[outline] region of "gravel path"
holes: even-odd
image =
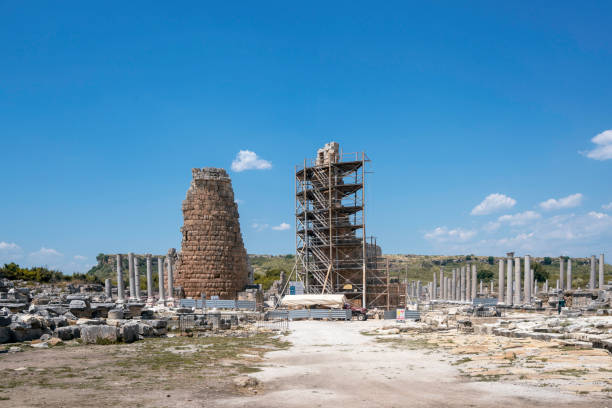
[[[363,322],[298,321],[290,324],[291,333],[287,339],[294,345],[290,349],[268,353],[263,371],[252,374],[263,383],[260,392],[255,395],[218,400],[214,405],[221,407],[349,407],[402,407],[406,406],[427,407],[524,407],[558,407],[605,406],[587,396],[563,393],[551,388],[519,385],[501,382],[470,382],[461,376],[457,367],[450,365],[445,354],[434,350],[411,350],[396,348],[389,344],[378,343],[373,336],[364,336],[360,331],[371,330],[389,323],[377,320]]]

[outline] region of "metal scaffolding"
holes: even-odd
[[[365,152],[349,153],[342,153],[337,143],[332,142],[319,149],[316,159],[304,160],[303,166],[296,166],[295,173],[296,264],[293,272],[304,282],[306,293],[341,293],[346,295],[349,300],[360,300],[360,304],[370,306],[378,303],[381,296],[381,284],[388,294],[384,269],[378,267],[380,251],[372,238],[367,243],[365,216],[365,167],[369,160]]]

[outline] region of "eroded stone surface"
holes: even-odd
[[[199,297],[204,292],[207,296],[216,295],[223,299],[234,299],[239,291],[243,290],[248,281],[248,272],[247,255],[244,247],[239,224],[239,216],[230,179],[224,169],[210,168],[192,169],[193,179],[183,204],[184,225],[181,229],[183,236],[181,254],[177,263],[175,281],[177,286],[182,286],[186,297]]]

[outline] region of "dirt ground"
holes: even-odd
[[[265,334],[257,334],[247,337],[216,337],[194,338],[189,337],[153,338],[130,344],[89,345],[69,344],[46,349],[34,349],[23,346],[24,352],[0,354],[0,406],[23,407],[104,407],[119,406],[142,407],[198,407],[209,406],[214,400],[251,391],[234,385],[234,379],[254,372],[266,352],[286,347],[287,343]]]
[[[24,352],[0,354],[0,406],[23,407],[90,407],[97,406],[174,407],[369,407],[493,407],[497,406],[510,407],[612,407],[612,357],[603,350],[567,349],[556,343],[445,331],[423,333],[409,328],[398,334],[396,330],[382,330],[390,321],[344,322],[306,321],[291,322],[289,335],[252,334],[248,337],[182,337],[149,339],[131,344],[91,345],[64,345],[46,349],[24,348]],[[258,378],[259,384],[246,387],[236,386],[235,379],[247,376]]]
[[[569,388],[573,382],[580,385],[581,365],[587,361],[565,359],[564,368],[552,367],[550,376],[560,379],[561,385],[551,378],[540,382],[527,376],[541,371],[546,362],[541,359],[535,365],[541,368],[522,367],[513,376],[505,377],[502,372],[484,372],[511,363],[502,356],[509,355],[515,361],[523,345],[510,339],[488,336],[491,344],[484,342],[483,336],[463,335],[455,332],[446,334],[430,333],[417,336],[408,333],[401,335],[370,335],[377,329],[389,324],[389,321],[372,320],[365,322],[330,322],[308,321],[292,322],[288,339],[293,345],[290,349],[268,353],[263,371],[254,374],[262,383],[262,391],[259,395],[224,398],[215,402],[215,407],[268,407],[272,406],[297,407],[373,407],[402,407],[406,406],[429,407],[522,407],[526,406],[539,407],[612,407],[609,389],[596,395],[580,388],[573,390]],[[612,360],[608,353],[600,350],[582,351],[605,388],[612,371]],[[495,358],[501,353],[502,359],[485,361],[486,369],[467,360],[490,354]],[[447,336],[446,342],[455,338],[457,345],[440,347],[435,341],[442,342],[439,336]],[[472,342],[478,345],[479,349],[458,349]],[[546,348],[544,354],[549,358],[557,351]],[[543,346],[531,344],[530,348]],[[511,342],[513,347],[504,349]],[[500,345],[492,347],[496,340]]]

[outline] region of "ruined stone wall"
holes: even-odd
[[[234,299],[239,291],[243,290],[248,281],[247,255],[244,247],[239,224],[239,216],[230,178],[224,169],[212,168],[192,169],[193,178],[182,207],[184,219],[184,224],[181,230],[183,236],[181,253],[177,263],[174,285],[182,287],[186,297],[200,297],[203,291],[207,296],[216,295],[223,299]]]

